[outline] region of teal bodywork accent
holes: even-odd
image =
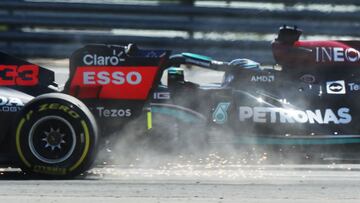
[[[272,138],[256,137],[258,138],[243,137],[243,135],[239,135],[239,139],[234,142],[237,144],[249,144],[256,145],[254,144],[263,145],[326,145],[345,144],[349,144],[360,143],[360,138]]]
[[[151,112],[154,113],[158,113],[171,116],[180,120],[186,123],[199,123],[203,121],[203,120],[196,116],[183,110],[169,107],[151,107]]]
[[[184,75],[184,70],[181,68],[174,67],[170,67],[168,70],[169,75],[170,74],[183,75]]]
[[[200,55],[191,53],[182,53],[183,56],[186,57],[194,58],[203,60],[207,61],[211,61],[213,59],[207,56]]]
[[[228,115],[227,111],[230,105],[230,102],[220,102],[217,106],[216,110],[213,113],[213,121],[218,124],[222,124],[226,123],[228,119]]]

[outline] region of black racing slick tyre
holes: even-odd
[[[21,169],[27,173],[33,175],[40,177],[58,179],[71,178],[80,174],[89,169],[95,158],[97,150],[98,134],[98,128],[94,117],[86,106],[79,100],[71,96],[59,93],[51,93],[39,96],[28,103],[22,110],[16,121],[15,132],[15,147]]]

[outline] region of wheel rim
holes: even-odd
[[[62,117],[56,116],[47,116],[40,119],[34,123],[30,130],[29,135],[28,141],[30,150],[35,157],[39,160],[45,163],[50,164],[55,164],[60,163],[68,159],[73,153],[75,149],[76,143],[76,134],[74,129],[70,123]]]

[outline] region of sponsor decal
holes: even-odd
[[[213,116],[213,121],[218,124],[222,124],[226,123],[228,119],[228,115],[227,111],[230,105],[230,102],[222,102],[218,104],[217,107],[213,113],[212,118]]]
[[[54,175],[66,175],[67,171],[67,169],[66,168],[62,168],[58,167],[48,166],[34,165],[33,170],[35,172],[47,174]]]
[[[125,52],[121,51],[118,53],[117,54],[116,50],[113,50],[113,55],[109,56],[105,56],[94,54],[88,54],[84,55],[83,59],[83,63],[86,65],[91,66],[91,65],[100,66],[113,66],[120,65],[118,64],[126,59],[122,58],[121,58],[124,53]]]
[[[353,48],[332,47],[316,47],[316,62],[358,62],[360,59],[360,52],[357,50]]]
[[[300,79],[302,82],[311,84],[315,82],[316,80],[315,76],[314,76],[310,74],[306,74],[302,76],[301,75]]]
[[[310,110],[299,110],[279,108],[267,107],[257,107],[239,106],[239,120],[242,122],[247,121],[251,121],[257,123],[297,123],[320,124],[347,124],[352,121],[352,117],[350,113],[350,109],[345,107],[340,108],[335,110],[331,109],[327,109],[321,110],[322,109]]]
[[[251,76],[251,82],[273,82],[275,80],[275,76],[273,75],[253,75],[255,76]]]
[[[24,103],[18,98],[8,97],[0,96],[0,111],[3,112],[16,112],[20,110],[24,105]]]
[[[153,99],[166,100],[170,99],[171,98],[170,96],[170,92],[154,92],[153,95]]]
[[[78,67],[71,82],[70,90],[70,94],[79,98],[87,99],[88,98],[111,99],[131,99],[142,100],[147,98],[159,67],[153,66],[141,66],[137,67],[131,66],[85,66],[83,67]]]
[[[112,72],[111,75],[109,72],[105,71],[95,72],[97,71],[86,71],[88,72],[83,72],[83,84],[88,85],[106,85],[112,83],[110,84],[121,85],[127,83],[131,85],[136,85],[141,83],[142,79],[142,75],[138,72],[134,71],[126,73],[119,71]]]
[[[132,115],[131,110],[132,109],[108,109],[104,107],[96,107],[96,111],[97,111],[99,117],[111,118],[126,117],[130,117]]]
[[[39,112],[47,110],[59,110],[64,112],[75,119],[79,119],[80,117],[80,115],[69,107],[65,105],[57,103],[44,103],[39,106],[38,111]]]
[[[20,66],[14,65],[0,65],[0,85],[7,86],[34,86],[38,84],[39,67],[36,65],[28,64],[30,65],[24,65]]]
[[[326,82],[326,90],[328,94],[346,94],[345,81],[343,80],[339,80],[335,81],[330,81]]]
[[[359,91],[360,89],[360,85],[356,83],[348,83],[349,89],[351,91]]]

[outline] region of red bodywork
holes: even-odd
[[[78,98],[85,99],[114,99],[137,100],[143,100],[147,99],[149,93],[159,68],[156,66],[135,66],[137,67],[129,66],[84,66],[82,67],[78,67],[71,82],[70,89],[70,94]]]
[[[281,65],[288,65],[299,64],[308,65],[325,66],[343,64],[350,65],[360,65],[360,52],[358,51],[360,47],[360,43],[356,41],[331,41],[333,40],[325,41],[296,41],[291,45],[279,42],[275,40],[272,44],[273,51],[274,57],[277,63]]]

